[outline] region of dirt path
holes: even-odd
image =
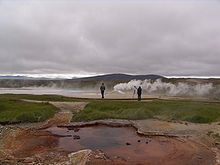
[[[85,107],[87,103],[85,102],[48,102],[51,104],[55,106],[61,110],[56,114],[55,114],[53,118],[50,119],[41,125],[40,124],[39,129],[43,129],[61,124],[69,123],[71,120],[74,114],[78,113],[81,110]]]

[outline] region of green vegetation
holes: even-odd
[[[111,118],[118,119],[130,119],[134,120],[139,119],[155,118],[159,116],[167,120],[180,120],[187,121],[195,123],[208,123],[213,122],[220,121],[220,104],[216,103],[195,102],[191,101],[175,101],[155,100],[157,101],[147,102],[123,101],[94,101],[88,104],[83,111],[79,112],[78,114],[74,116],[73,121],[86,121],[102,119],[107,119]]]
[[[70,97],[67,97],[59,95],[39,95],[23,94],[1,94],[0,96],[0,100],[1,98],[8,99],[27,99],[32,100],[47,101],[62,101],[60,102],[64,101],[62,102],[69,101],[74,101],[74,99]]]
[[[37,103],[25,102],[18,99],[6,97],[5,98],[1,96],[0,99],[0,123],[8,123],[27,122],[34,122],[43,121],[53,116],[58,110],[57,108],[48,103]]]
[[[187,121],[195,123],[201,123],[220,122],[220,104],[218,103],[199,102],[191,101],[179,101],[157,100],[150,102],[145,102],[129,101],[91,100],[87,99],[86,101],[90,101],[90,103],[86,106],[84,110],[80,112],[73,117],[73,121],[88,121],[102,119],[128,119],[135,120],[139,119],[158,118],[165,120],[178,120]],[[58,109],[48,103],[34,103],[22,101],[22,99],[36,100],[47,101],[85,101],[85,99],[76,99],[74,98],[56,95],[28,95],[6,94],[2,94],[0,97],[0,123],[6,122],[31,122],[42,121],[47,119],[54,115],[58,110]]]

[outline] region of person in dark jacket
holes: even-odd
[[[105,86],[103,82],[101,86],[100,85],[100,89],[102,97],[103,99],[104,97]]]
[[[137,88],[138,101],[142,101],[141,100],[142,89],[140,85],[138,89]]]

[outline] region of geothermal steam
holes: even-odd
[[[211,90],[213,90],[213,85],[212,83],[202,84],[196,84],[192,85],[187,83],[180,82],[176,84],[169,83],[165,82],[163,82],[159,79],[157,79],[157,80],[153,82],[150,80],[131,80],[130,82],[126,83],[120,83],[114,86],[114,90],[120,92],[127,92],[132,91],[135,89],[134,86],[139,87],[137,86],[141,86],[145,94],[156,94],[172,96],[181,96],[185,95],[189,96],[193,96],[197,95],[198,96],[202,96],[210,93]]]

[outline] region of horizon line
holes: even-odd
[[[21,76],[32,78],[41,78],[60,79],[66,79],[81,78],[97,76],[99,76],[111,74],[120,74],[137,75],[158,75],[163,76],[167,78],[202,78],[206,79],[213,78],[220,78],[220,76],[198,76],[194,75],[188,76],[184,75],[178,76],[180,75],[175,75],[169,76],[171,75],[154,74],[136,74],[120,73],[115,73],[99,74],[57,74],[51,73],[53,74],[0,74],[0,77],[9,76],[13,77],[17,77]]]

